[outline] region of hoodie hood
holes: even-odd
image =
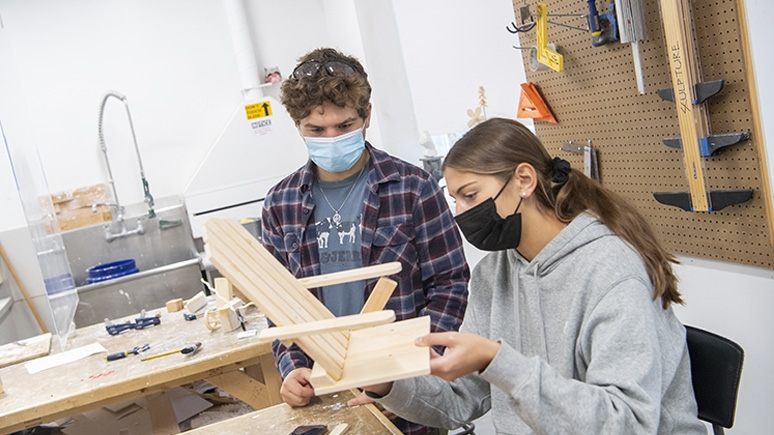
[[[571,255],[578,249],[604,237],[615,237],[614,233],[592,215],[588,213],[583,213],[578,216],[553,239],[530,261],[525,258],[515,250],[509,250],[508,255],[509,259],[514,259],[522,263],[525,272],[538,277],[545,276],[561,264],[564,259]]]

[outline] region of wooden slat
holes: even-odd
[[[212,254],[210,259],[222,274],[242,288],[249,298],[270,317],[277,316],[285,322],[282,324],[295,324],[294,319],[283,312],[283,307],[275,302],[274,298],[261,293],[258,289],[263,288],[269,288],[269,286],[262,282],[261,277],[251,272],[242,257],[233,255],[229,256],[218,251],[219,247],[218,243],[211,243],[206,247]],[[330,371],[332,377],[337,378],[341,370],[345,353],[345,347],[331,338],[329,333],[314,337],[303,337],[296,341],[305,351],[327,371]],[[244,273],[250,273],[249,278]],[[302,319],[299,323],[303,323]]]
[[[302,337],[319,334],[332,331],[344,330],[355,330],[390,323],[395,320],[395,315],[393,310],[386,310],[360,314],[343,316],[332,319],[327,319],[295,325],[290,325],[282,327],[274,327],[265,329],[260,333],[259,338],[270,342],[276,340],[296,339]]]
[[[708,137],[708,120],[702,120],[702,114],[706,110],[693,105],[695,99],[693,88],[699,75],[693,44],[693,39],[690,26],[686,27],[690,22],[690,12],[686,10],[683,0],[660,0],[661,9],[675,100],[686,168],[686,173],[694,211],[710,211],[710,206],[704,178],[703,162],[700,154],[699,139]]]
[[[0,368],[23,362],[50,354],[52,333],[45,333],[45,334],[27,339],[5,344],[0,347]]]
[[[752,54],[749,39],[749,32],[747,24],[747,17],[744,0],[738,0],[738,17],[741,44],[745,54],[744,58],[745,64],[746,77],[749,89],[750,108],[752,115],[752,132],[754,140],[763,143],[763,131],[760,120],[760,107],[758,101],[757,87],[752,60]],[[767,162],[766,153],[763,146],[756,147],[758,160],[760,162],[761,196],[764,202],[766,212],[766,221],[769,229],[774,228],[774,196],[771,189],[771,180],[766,162]],[[769,230],[769,246],[774,248],[774,231]]]
[[[238,237],[238,242],[243,243],[250,247],[252,254],[257,254],[255,260],[260,262],[260,264],[272,277],[276,279],[283,289],[288,290],[294,297],[298,297],[298,301],[308,308],[317,318],[308,320],[319,320],[323,318],[331,318],[335,316],[312,294],[305,288],[298,281],[286,268],[279,263],[275,257],[264,248],[258,240],[254,237],[242,226],[233,220],[223,219],[212,219],[214,225],[220,225],[221,229],[230,229],[231,231],[224,233],[227,235],[233,235],[232,240]]]
[[[267,389],[267,395],[269,398],[272,405],[278,404],[283,402],[280,392],[282,381],[277,370],[274,365],[274,356],[271,354],[265,354],[260,357],[260,369],[264,383]],[[250,366],[244,370],[250,375]]]
[[[297,281],[306,288],[313,288],[338,284],[363,280],[397,274],[401,271],[402,267],[399,262],[392,262],[383,264],[363,267],[355,269],[331,273],[317,276],[301,278]]]
[[[243,372],[238,370],[207,378],[205,380],[256,409],[261,409],[273,405],[271,398],[266,390],[266,386]]]
[[[303,323],[308,321],[334,317],[321,303],[302,286],[259,244],[252,244],[247,241],[254,238],[240,225],[230,225],[226,219],[211,219],[205,225],[205,242],[212,261],[222,274],[235,284],[274,321],[281,325]],[[302,338],[295,341],[336,380],[340,377],[346,348],[343,336],[334,333]],[[306,302],[305,292],[312,300],[309,305],[301,305],[301,301]],[[268,257],[260,255],[261,249]],[[282,279],[283,274],[291,279]],[[273,267],[272,262],[279,267]]]
[[[281,301],[278,305],[279,310],[289,314],[294,319],[291,323],[300,323],[334,317],[326,307],[307,290],[299,284],[297,280],[242,227],[235,222],[222,219],[213,219],[209,228],[219,228],[224,248],[232,248],[231,255],[240,259],[244,256],[253,260],[241,264],[248,270],[255,272],[253,276],[257,285],[256,290],[263,294],[264,298]],[[281,327],[289,320],[282,318],[278,311],[276,321],[271,311],[266,312],[272,320]],[[346,344],[346,338],[337,334],[331,335],[343,348]]]
[[[365,303],[360,313],[365,313],[382,310],[391,296],[398,283],[390,278],[382,277],[377,282],[371,294]]]
[[[241,249],[243,255],[248,255],[252,260],[251,265],[257,267],[262,274],[276,283],[272,288],[281,288],[290,295],[285,302],[292,303],[296,308],[300,307],[303,312],[308,311],[311,316],[306,321],[323,319],[335,317],[318,299],[299,283],[297,279],[286,269],[242,226],[235,221],[226,219],[212,219],[205,224],[205,228],[219,228],[224,239],[228,243],[233,243],[237,249]]]

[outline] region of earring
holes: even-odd
[[[526,197],[526,192],[523,192],[522,190],[521,195],[522,197]]]

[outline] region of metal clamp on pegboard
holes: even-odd
[[[690,192],[655,192],[653,195],[656,200],[665,205],[675,206],[687,211],[716,211],[728,206],[745,202],[752,198],[753,189],[721,190],[710,191],[705,184],[703,163],[701,157],[710,155],[718,149],[749,138],[749,133],[733,133],[729,135],[711,135],[709,113],[704,103],[710,97],[722,90],[723,80],[702,83],[698,52],[692,33],[692,20],[690,6],[685,0],[661,0],[660,4],[668,52],[669,64],[673,88],[657,92],[663,99],[674,102],[676,106],[681,137],[665,139],[664,144],[683,150]]]
[[[588,14],[549,14],[546,3],[540,2],[536,3],[536,19],[532,14],[526,2],[520,9],[521,26],[511,23],[512,28],[506,27],[509,32],[515,34],[537,28],[536,47],[513,47],[520,50],[529,49],[529,66],[532,71],[544,70],[549,68],[558,72],[564,69],[564,60],[562,55],[556,51],[556,45],[548,41],[548,24],[564,27],[591,33],[592,45],[596,47],[620,40],[619,35],[615,7],[615,3],[610,2],[607,13],[599,14],[594,0],[587,0]],[[585,19],[586,28],[549,20],[548,17],[572,17]]]

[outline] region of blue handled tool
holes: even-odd
[[[106,356],[106,361],[112,361],[124,358],[130,354],[136,355],[149,349],[150,348],[149,344],[146,344],[142,346],[135,346],[132,350],[110,354]]]
[[[145,317],[144,309],[140,316],[133,321],[135,322],[129,321],[119,324],[113,324],[107,319],[105,319],[105,323],[106,329],[109,335],[117,335],[126,330],[131,329],[143,329],[147,327],[160,324],[160,314],[153,316]]]
[[[592,36],[592,45],[596,47],[620,40],[618,29],[617,19],[615,6],[615,2],[611,1],[606,13],[600,15],[596,7],[595,0],[587,0],[588,10],[588,26]]]
[[[593,37],[597,37],[601,36],[602,32],[599,21],[599,15],[598,11],[596,7],[595,0],[587,0],[588,10],[588,25],[590,30]]]

